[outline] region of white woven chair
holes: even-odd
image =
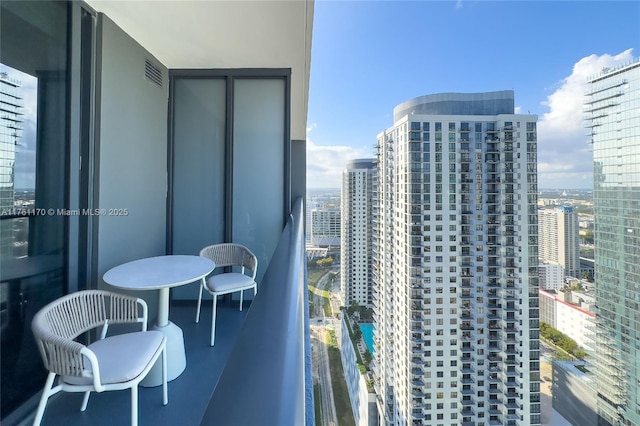
[[[100,290],[88,290],[73,293],[56,300],[40,310],[32,320],[32,327],[45,367],[49,371],[33,424],[40,425],[49,397],[61,391],[85,393],[80,411],[86,410],[91,391],[101,392],[131,388],[131,425],[138,425],[138,384],[149,372],[158,358],[162,355],[163,405],[168,403],[167,387],[166,338],[160,331],[147,331],[147,306],[143,299]],[[116,323],[142,323],[142,331],[128,333],[106,337],[108,326]],[[88,345],[81,344],[75,340],[81,334],[101,326],[100,339]],[[54,386],[55,377],[59,375],[58,384]]]
[[[242,245],[231,243],[224,243],[205,247],[200,252],[200,256],[206,257],[214,261],[216,268],[233,267],[240,267],[240,272],[234,271],[213,275],[204,283],[200,287],[196,318],[196,323],[199,322],[200,316],[202,293],[204,287],[213,297],[213,301],[211,335],[210,345],[214,347],[215,335],[215,327],[217,300],[217,296],[236,292],[240,291],[240,305],[239,310],[242,311],[244,290],[253,289],[254,297],[257,292],[257,284],[255,280],[257,267],[257,258],[249,249]]]

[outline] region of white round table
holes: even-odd
[[[152,328],[163,332],[167,338],[167,358],[168,380],[173,380],[181,374],[186,367],[186,359],[182,329],[169,321],[169,288],[179,286],[200,280],[204,282],[206,276],[214,270],[216,264],[211,260],[203,257],[190,255],[167,255],[136,260],[115,267],[106,272],[103,277],[105,283],[118,288],[132,290],[159,290],[158,311],[157,324]],[[162,382],[160,365],[156,364],[147,376],[140,384],[144,386],[159,386]]]

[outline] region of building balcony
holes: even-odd
[[[471,312],[467,311],[468,312],[464,312],[461,314],[461,318],[464,320],[473,320],[474,318],[473,314]]]
[[[463,389],[461,391],[462,395],[469,396],[471,396],[475,395],[475,390],[471,387],[463,387]]]
[[[420,420],[424,419],[424,414],[421,412],[423,411],[412,411],[412,413],[411,415],[414,420]]]
[[[490,310],[487,315],[487,318],[490,320],[498,320],[502,318],[498,315],[497,310]]]
[[[476,404],[476,402],[471,398],[467,396],[466,396],[462,398],[461,404],[464,406],[475,406]],[[474,424],[475,426],[475,423]]]
[[[161,425],[189,424],[236,424],[251,423],[257,419],[272,424],[304,424],[308,412],[304,404],[311,394],[309,320],[305,311],[307,306],[302,206],[299,202],[299,209],[293,213],[298,228],[292,222],[284,230],[274,255],[261,282],[258,296],[239,312],[237,301],[230,299],[218,302],[215,346],[209,346],[210,331],[211,303],[203,303],[200,323],[195,324],[196,303],[176,300],[170,306],[170,320],[183,331],[187,363],[184,372],[168,383],[169,405],[161,405],[161,387],[139,387],[139,416],[141,423]],[[79,411],[82,393],[61,393],[49,399],[42,424],[86,425],[89,421],[92,425],[129,424],[130,395],[127,391],[92,393],[86,412]],[[264,409],[244,410],[240,402],[246,398],[269,399]],[[276,414],[267,408],[276,405],[290,408]],[[29,410],[25,410],[27,418],[34,413]],[[288,338],[292,333],[300,337],[295,339]],[[110,330],[118,331],[118,325],[113,325]]]
[[[465,406],[461,412],[462,415],[465,416],[474,416],[475,414],[474,410],[468,406]]]
[[[507,345],[507,347],[503,349],[502,350],[501,354],[505,355],[503,356],[514,355],[518,355],[519,351],[512,345]],[[515,365],[515,364],[510,362],[506,362],[507,365]],[[508,358],[507,361],[509,361]]]
[[[464,362],[473,362],[474,358],[470,355],[467,353],[468,354],[463,354],[461,357],[461,361]]]
[[[460,329],[463,330],[472,330],[475,328],[471,324],[467,322],[463,322],[460,326]]]

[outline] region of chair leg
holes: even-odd
[[[167,375],[168,377],[167,370],[167,359],[166,348],[166,344],[165,342],[165,347],[163,348],[162,355],[162,370],[163,392],[163,405],[167,405],[168,403],[168,396]]]
[[[196,323],[199,323],[201,306],[202,296],[204,281],[203,281],[200,286],[199,293],[198,304],[197,306]]]
[[[33,423],[34,426],[39,426],[42,420],[48,399],[52,394],[51,389],[52,391],[53,384],[56,374],[52,372],[49,372],[43,389],[42,394]]]
[[[85,411],[87,406],[91,391],[88,391],[86,392],[85,392],[81,408],[80,410],[83,411]]]
[[[240,302],[239,311],[242,311],[243,307],[243,298],[244,290],[240,290]]]
[[[210,346],[214,346],[215,334],[216,311],[217,309],[217,295],[213,295],[212,322],[211,331],[211,335]]]
[[[131,387],[131,426],[137,426],[138,422],[138,386],[136,385]]]

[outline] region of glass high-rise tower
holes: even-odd
[[[394,110],[394,125],[377,136],[377,181],[374,187],[374,261],[375,383],[381,422],[385,425],[444,425],[449,426],[540,425],[538,271],[537,150],[536,115],[514,114],[514,91],[466,94],[450,93],[423,96],[398,105]]]
[[[0,207],[3,216],[11,216],[15,205],[15,165],[16,145],[18,145],[22,129],[22,116],[23,100],[20,91],[21,83],[12,78],[5,72],[0,72],[0,79]],[[0,224],[0,255],[4,258],[13,257],[13,233],[14,223],[10,220],[2,220]]]
[[[593,361],[598,381],[598,412],[601,425],[640,425],[640,174],[640,60],[614,69],[605,69],[588,80],[589,90],[585,101],[588,126],[594,155],[595,272],[597,313],[596,340],[598,349]]]

